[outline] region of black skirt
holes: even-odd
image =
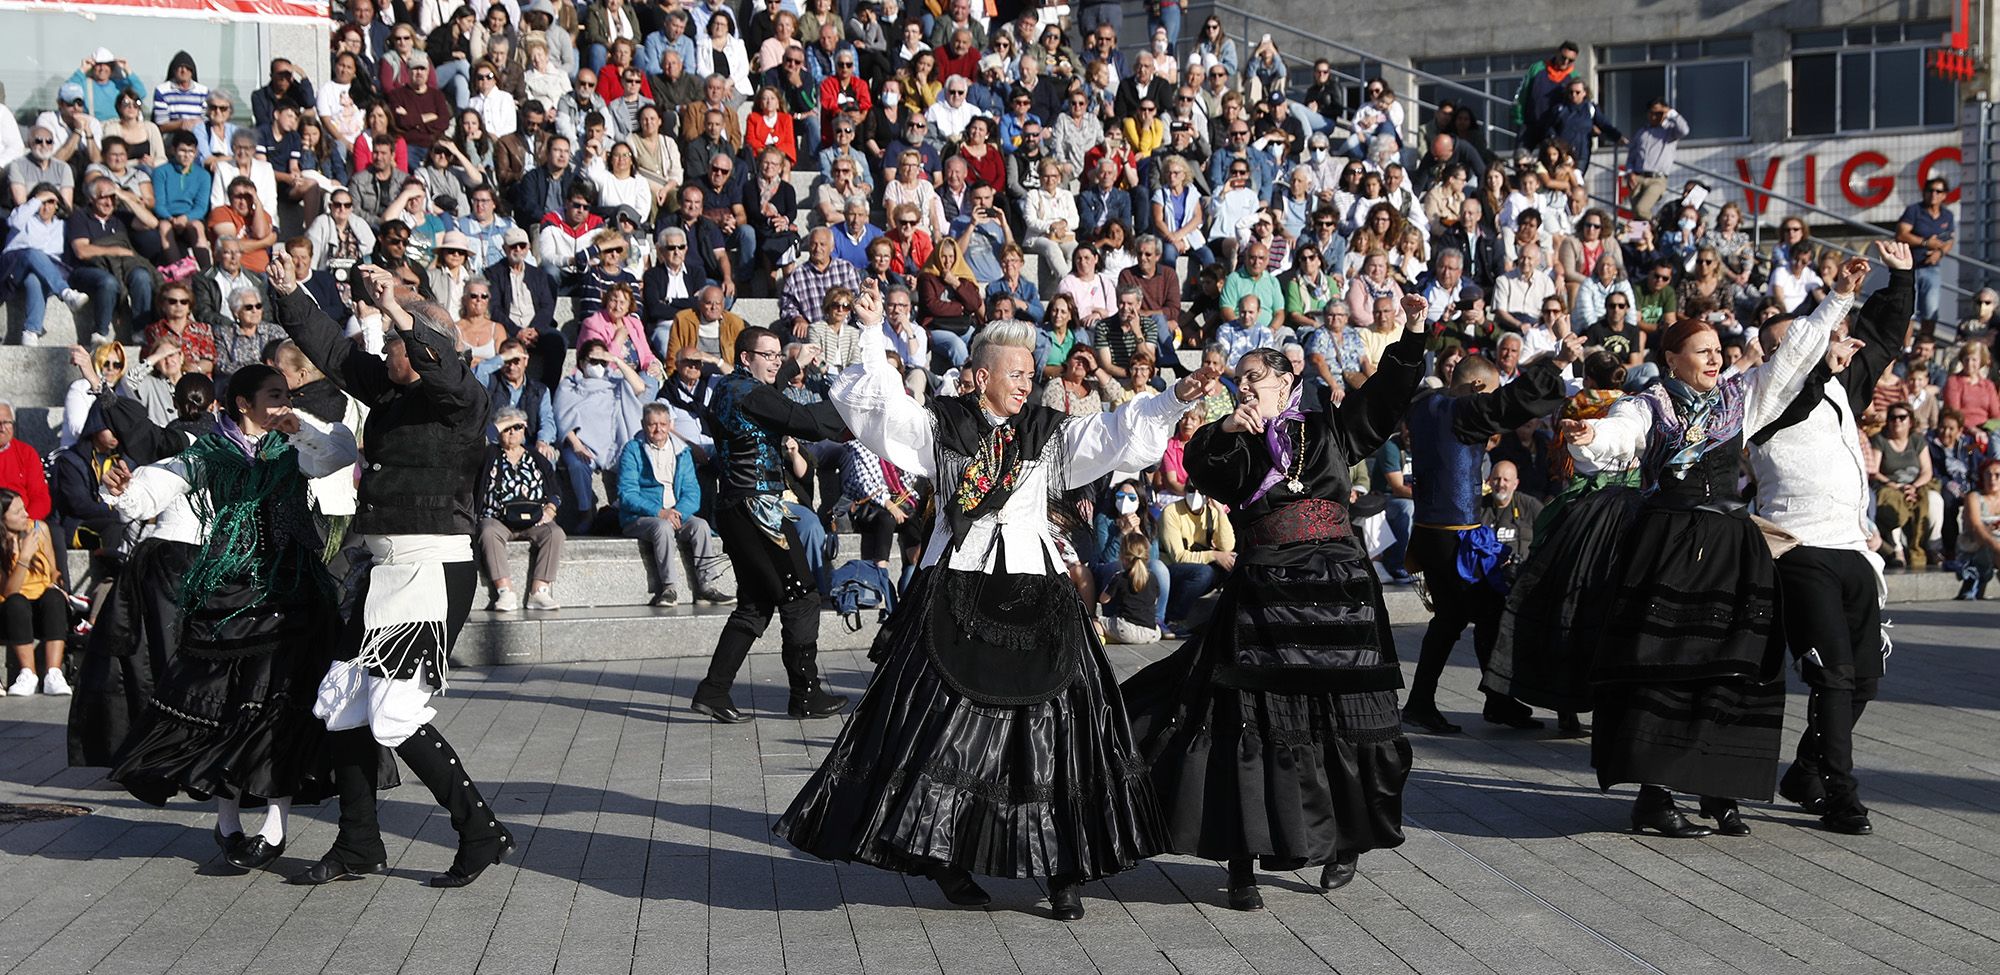
[[[1218,860],[1256,856],[1266,870],[1291,870],[1402,843],[1402,795],[1412,762],[1411,748],[1402,733],[1395,688],[1341,690],[1341,666],[1330,664],[1319,674],[1297,674],[1298,692],[1230,686],[1216,680],[1239,655],[1235,621],[1246,590],[1290,590],[1292,624],[1387,638],[1379,585],[1365,561],[1311,561],[1305,565],[1267,566],[1244,560],[1229,578],[1208,627],[1173,655],[1142,670],[1123,685],[1137,735],[1150,766],[1176,852]],[[1379,641],[1375,657],[1349,650],[1343,659],[1366,668],[1371,660],[1394,662],[1393,645]]]
[[[1631,534],[1644,504],[1639,491],[1628,487],[1607,487],[1570,502],[1552,519],[1515,575],[1483,687],[1532,706],[1567,712],[1587,712],[1595,708],[1590,673],[1607,621]]]
[[[197,656],[185,649],[169,663],[149,705],[132,731],[109,777],[142,801],[161,806],[178,793],[197,799],[222,797],[251,802],[288,796],[299,803],[315,803],[335,794],[324,724],[311,713],[319,681],[326,673],[337,628],[330,606],[298,605],[287,612],[291,620],[322,620],[306,630],[317,638],[290,641],[276,650],[233,657]]]
[[[1785,652],[1778,616],[1775,562],[1757,525],[1742,513],[1647,507],[1634,528],[1621,570],[1591,675],[1596,702],[1592,755],[1601,785],[1647,783],[1698,794],[1764,800],[1773,794],[1782,735]]]
[[[1078,612],[1071,633],[1079,648],[1076,677],[1046,702],[1011,706],[982,704],[955,691],[932,663],[928,643],[932,613],[939,601],[940,572],[925,572],[897,610],[879,670],[824,761],[774,828],[774,833],[813,856],[910,873],[941,862],[983,875],[1015,878],[1069,875],[1092,879],[1118,873],[1167,850],[1160,816],[1101,646]]]
[[[68,756],[71,767],[110,767],[151,698],[155,683],[175,657],[180,584],[198,549],[195,545],[152,537],[136,545],[99,611],[79,667],[68,722]]]

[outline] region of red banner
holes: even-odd
[[[289,22],[326,22],[329,16],[328,0],[0,0],[0,9],[29,10],[53,13],[73,13],[88,17],[100,14],[132,16],[149,16],[222,21]]]

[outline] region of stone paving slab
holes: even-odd
[[[450,860],[451,829],[414,783],[386,796],[381,812],[393,866],[388,876],[311,890],[283,885],[280,872],[231,876],[208,837],[209,816],[193,802],[153,810],[63,762],[63,700],[0,699],[0,802],[66,802],[93,808],[87,817],[0,826],[0,973],[107,975],[114,973],[756,973],[1415,973],[2000,973],[2000,687],[1999,606],[1923,602],[1892,607],[1897,645],[1881,700],[1869,707],[1856,745],[1877,835],[1836,837],[1786,805],[1752,805],[1753,837],[1680,842],[1622,832],[1630,792],[1600,793],[1588,765],[1588,742],[1479,724],[1469,659],[1448,670],[1440,702],[1470,729],[1463,737],[1413,737],[1417,766],[1408,791],[1406,844],[1364,857],[1358,881],[1329,896],[1308,872],[1265,876],[1266,912],[1243,914],[1224,909],[1218,864],[1168,856],[1086,889],[1087,918],[1069,926],[1046,918],[1041,882],[994,880],[992,909],[952,909],[928,881],[808,859],[775,842],[767,830],[819,760],[838,725],[781,718],[785,694],[776,654],[754,654],[738,696],[761,720],[737,727],[692,720],[683,705],[706,664],[695,656],[461,669],[439,719],[522,842],[518,856],[464,891],[434,892],[419,883]],[[297,817],[282,872],[299,870],[332,839],[331,804]],[[860,650],[827,653],[829,680],[858,694],[868,673]],[[1121,675],[1167,652],[1156,646],[1111,648]],[[1787,738],[1801,728],[1803,696],[1793,692]],[[1396,628],[1407,660],[1420,631]]]

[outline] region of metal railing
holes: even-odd
[[[1222,0],[1190,8],[1183,23],[1198,24],[1211,12],[1225,21],[1224,33],[1230,33],[1226,22],[1232,18],[1241,22],[1242,30],[1235,32],[1239,45],[1239,57],[1247,63],[1253,45],[1251,24],[1258,24],[1264,32],[1288,34],[1317,46],[1365,63],[1372,62],[1465,96],[1498,105],[1511,105],[1511,100],[1471,86],[1459,80],[1429,72],[1305,30]],[[1676,159],[1676,167],[1718,184],[1743,190],[1752,195],[1778,200],[1796,209],[1821,216],[1870,239],[1895,239],[1893,231],[1708,168]],[[2000,277],[2000,266],[1953,252],[1945,254],[1944,260]],[[1310,65],[1313,61],[1280,44],[1280,54],[1290,64]],[[1943,283],[1944,290],[1967,296],[1975,295],[1978,289]],[[1857,251],[1824,238],[1815,238],[1821,244],[1852,256]],[[1519,133],[1489,123],[1487,130],[1513,136]],[[1436,106],[1408,96],[1404,101],[1435,110]],[[1616,158],[1617,149],[1602,146],[1591,155],[1601,152]],[[1336,71],[1345,80],[1353,76]],[[1594,193],[1592,200],[1606,200]]]

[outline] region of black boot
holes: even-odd
[[[1059,875],[1050,879],[1050,899],[1052,915],[1055,919],[1067,922],[1081,919],[1085,913],[1080,896],[1081,879],[1072,875]]]
[[[816,643],[798,647],[785,647],[781,654],[790,685],[787,713],[796,718],[822,718],[840,714],[849,702],[849,698],[826,691],[819,677],[816,661],[817,651]]]
[[[1558,733],[1564,737],[1581,737],[1584,733],[1584,729],[1576,712],[1564,711],[1558,713]]]
[[[1336,861],[1324,865],[1320,878],[1320,885],[1323,890],[1331,891],[1347,885],[1354,879],[1358,872],[1358,852],[1344,852],[1337,855]]]
[[[1872,825],[1868,811],[1859,798],[1857,790],[1850,779],[1846,782],[1829,788],[1821,819],[1822,826],[1830,831],[1850,835],[1872,835]]]
[[[497,820],[497,815],[490,809],[454,751],[433,726],[426,724],[395,750],[449,814],[460,844],[449,871],[432,877],[429,886],[447,888],[469,885],[488,867],[501,861],[516,843],[511,835]]]
[[[1488,693],[1482,713],[1482,717],[1486,722],[1522,730],[1536,730],[1543,727],[1543,722],[1533,717],[1531,708],[1509,697]]]
[[[923,875],[937,883],[942,893],[951,904],[962,906],[984,906],[990,903],[991,897],[971,876],[966,869],[940,864],[922,870]]]
[[[1230,909],[1242,911],[1262,910],[1265,906],[1256,880],[1255,861],[1250,858],[1231,859],[1227,864],[1228,876],[1227,902]]]
[[[1427,702],[1412,702],[1404,707],[1401,719],[1404,724],[1434,734],[1447,735],[1461,733],[1462,729],[1459,725],[1449,722],[1438,710],[1434,704]]]
[[[1712,835],[1713,831],[1707,827],[1690,822],[1676,806],[1671,792],[1661,787],[1648,785],[1642,786],[1632,808],[1631,819],[1633,832],[1641,833],[1651,830],[1671,838],[1697,838]]]
[[[1733,798],[1703,796],[1700,801],[1700,812],[1702,816],[1714,819],[1717,824],[1716,832],[1726,836],[1748,836],[1751,831],[1747,823],[1743,821],[1738,804]]]
[[[1801,762],[1794,762],[1781,777],[1777,790],[1780,796],[1799,805],[1802,810],[1814,814],[1824,814],[1827,810],[1827,794],[1822,776]]]

